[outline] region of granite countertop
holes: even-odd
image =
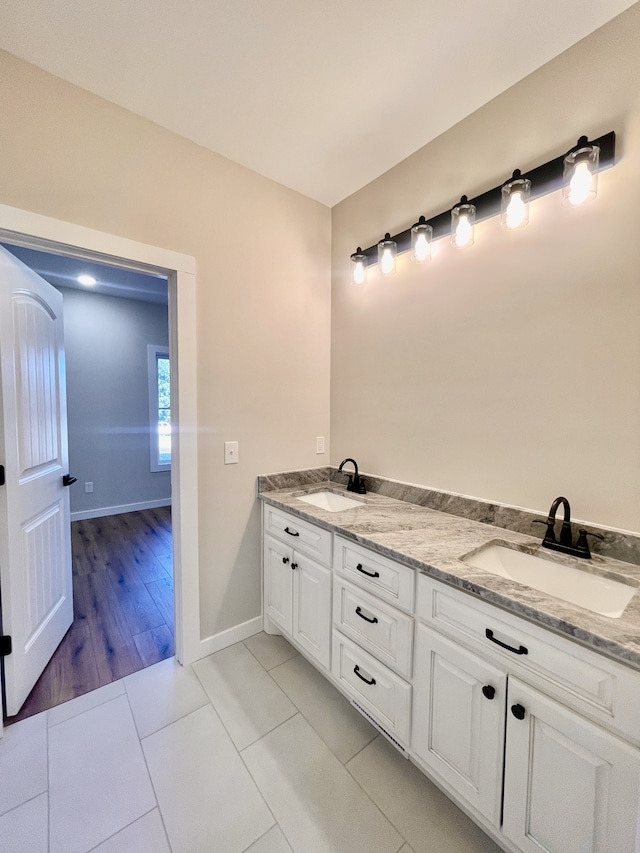
[[[523,534],[376,494],[354,495],[333,481],[301,487],[272,490],[258,495],[263,501],[360,544],[382,555],[395,560],[577,641],[618,661],[640,670],[640,566],[593,554],[591,561],[577,559],[540,547],[540,540]],[[535,555],[540,551],[545,558],[596,574],[615,577],[639,590],[618,619],[602,616],[512,581],[475,568],[459,559],[493,541],[510,543],[519,549]],[[362,502],[362,506],[338,512],[330,512],[297,500],[301,496],[324,490],[346,495]]]

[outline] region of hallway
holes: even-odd
[[[7,725],[26,718],[117,680],[174,655],[171,507],[158,508],[73,522],[71,526],[73,571],[74,621],[19,713],[7,719]]]

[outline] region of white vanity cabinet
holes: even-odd
[[[334,569],[332,674],[340,687],[396,741],[405,748],[409,745],[412,688],[410,681],[412,674],[414,619],[405,610],[412,612],[414,604],[415,571],[336,535],[334,545]]]
[[[506,746],[503,833],[524,853],[636,853],[640,843],[638,820],[640,785],[640,754],[638,750],[600,726],[594,724],[515,678],[510,677],[507,704]]]
[[[422,765],[499,830],[515,850],[532,853],[636,853],[640,839],[638,824],[640,797],[640,677],[635,672],[422,575],[418,580],[418,623],[415,660],[412,748]]]
[[[270,523],[271,533],[265,533],[263,545],[264,553],[264,610],[266,616],[316,662],[329,670],[331,654],[331,588],[332,576],[330,568],[331,548],[331,533],[311,525],[285,513],[277,513],[278,527],[267,511],[273,509],[265,505],[265,530]],[[311,550],[316,556],[328,562],[324,565],[306,554]],[[277,535],[297,544],[293,545],[274,537]]]

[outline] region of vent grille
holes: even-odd
[[[400,752],[405,759],[409,758],[408,750],[392,735],[387,731],[361,706],[355,700],[351,699],[351,703],[373,726]]]

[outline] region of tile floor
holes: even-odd
[[[7,853],[277,853],[499,853],[499,848],[372,728],[322,676],[282,638],[259,634],[183,669],[172,658],[6,728],[0,743],[0,850]]]

